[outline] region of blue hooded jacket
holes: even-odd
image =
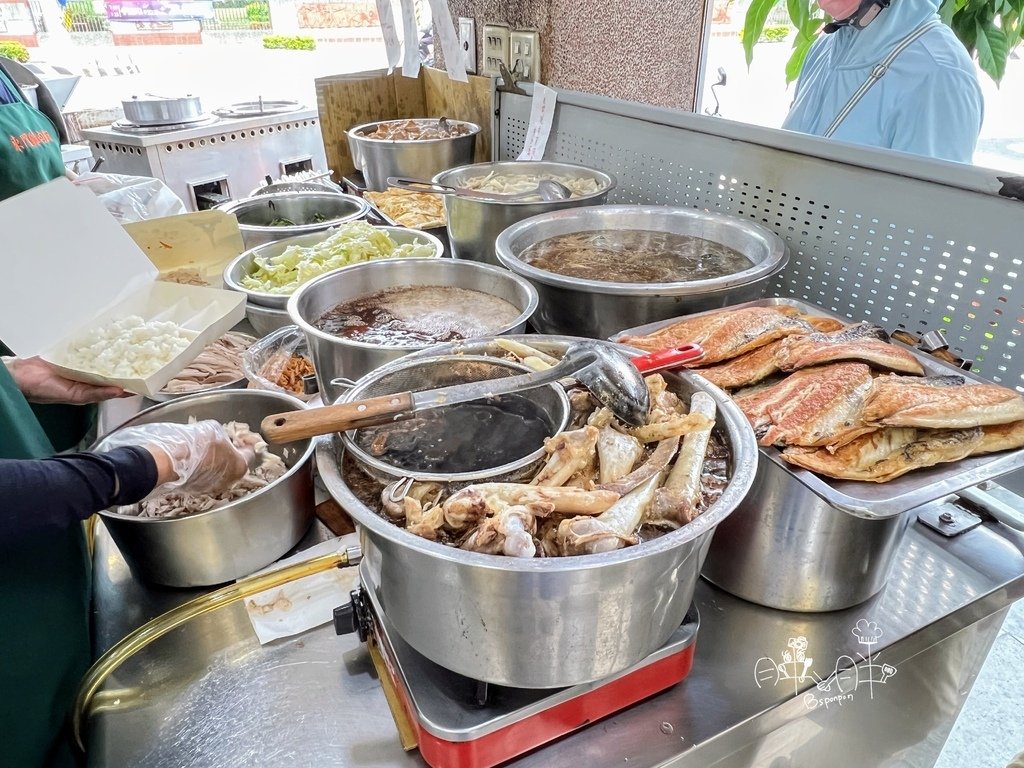
[[[891,149],[970,164],[982,122],[983,99],[973,63],[962,44],[946,25],[933,28],[904,50],[831,136],[836,140]],[[822,136],[856,90],[868,79],[874,66],[882,61],[905,37],[922,24],[937,17],[939,0],[894,0],[863,30],[846,26],[817,40],[809,51],[798,81],[795,98],[782,128]]]

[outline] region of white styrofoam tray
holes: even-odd
[[[197,356],[204,347],[243,319],[245,297],[232,291],[157,282],[158,270],[89,190],[75,188],[67,179],[59,179],[0,202],[0,230],[5,233],[4,283],[7,289],[0,305],[0,338],[19,356],[39,355],[57,365],[68,378],[100,384],[112,383],[137,394],[153,395]],[[68,345],[91,329],[127,315],[139,315],[145,320],[171,320],[199,334],[183,352],[146,378],[116,379],[62,365]]]

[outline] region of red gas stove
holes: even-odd
[[[686,677],[692,666],[698,623],[697,609],[693,605],[683,622],[663,647],[624,672],[599,681],[565,688],[539,690],[510,688],[473,680],[439,666],[417,652],[392,627],[374,597],[372,589],[362,588],[351,593],[351,603],[335,609],[334,622],[338,634],[358,633],[370,651],[405,749],[419,748],[422,759],[435,768],[490,768],[569,734],[677,684]]]

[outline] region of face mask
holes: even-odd
[[[858,29],[863,29],[875,19],[879,13],[890,5],[891,0],[862,0],[855,8],[851,14],[848,7],[852,4],[851,0],[825,0],[825,2],[819,2],[819,6],[837,20],[823,26],[823,31],[829,34],[843,27],[848,26]]]

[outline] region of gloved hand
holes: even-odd
[[[223,426],[213,419],[190,424],[168,423],[155,423],[124,428],[104,440],[104,450],[124,446],[140,446],[149,450],[157,460],[159,478],[157,487],[147,498],[174,492],[187,494],[218,493],[227,489],[243,477],[254,458],[254,451],[249,448],[239,449],[234,446]],[[162,453],[169,461],[160,461]]]

